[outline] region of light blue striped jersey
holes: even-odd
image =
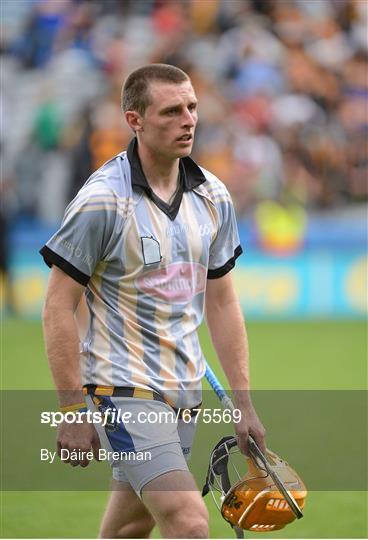
[[[230,196],[224,185],[211,173],[199,167],[189,158],[180,159],[180,187],[171,206],[158,199],[149,187],[139,161],[135,138],[126,152],[119,154],[105,164],[91,176],[67,208],[61,227],[40,251],[49,266],[55,264],[77,281],[86,286],[85,296],[76,313],[80,339],[81,367],[83,384],[130,386],[154,390],[167,397],[176,406],[194,406],[200,402],[200,382],[205,370],[203,358],[197,334],[204,312],[204,300],[207,280],[221,277],[233,268],[236,259],[241,253],[235,215]]]

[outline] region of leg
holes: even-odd
[[[115,487],[102,522],[100,536],[104,538],[134,537],[139,538],[148,537],[156,521],[163,535],[168,538],[208,538],[207,510],[198,492],[193,478],[188,469],[178,437],[178,426],[174,421],[160,422],[154,425],[140,422],[136,416],[141,410],[171,412],[170,407],[164,403],[141,399],[108,397],[105,402],[111,401],[115,409],[130,410],[133,415],[134,421],[114,431],[114,437],[107,431],[101,430],[100,439],[103,446],[111,450],[114,444],[114,450],[126,450],[124,437],[121,438],[122,447],[116,446],[119,442],[119,435],[128,433],[134,443],[135,448],[147,447],[149,456],[144,459],[126,459],[113,467],[113,475],[118,484],[114,483]],[[196,424],[187,426],[184,447],[190,449]],[[118,489],[118,486],[124,486],[124,491]]]
[[[209,534],[208,527],[208,516],[207,509],[199,492],[192,476],[188,471],[178,471],[169,472],[161,475],[145,485],[142,491],[142,500],[154,518],[164,538],[208,538]]]
[[[113,480],[112,489],[109,501],[102,520],[99,536],[101,538],[149,538],[151,532],[155,523],[150,513],[129,484],[120,482]]]

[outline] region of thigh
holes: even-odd
[[[112,489],[108,503],[102,520],[100,532],[100,537],[104,538],[131,537],[146,537],[155,524],[151,514],[138,496],[128,483],[124,483],[113,480],[112,485]]]
[[[198,488],[192,475],[188,470],[176,470],[163,474],[147,483],[143,488],[141,493],[143,503],[149,508],[155,509],[161,506],[160,499],[167,499],[167,505],[169,508],[171,504],[175,506],[178,504],[169,495],[175,493],[175,498],[180,494],[189,494],[191,498],[195,497],[197,500],[197,496],[202,501]]]
[[[188,527],[188,521],[194,524],[199,522],[208,523],[208,513],[204,502],[199,492],[193,477],[189,471],[171,471],[156,478],[144,486],[142,493],[142,500],[162,532],[166,533],[165,537],[180,538],[180,531],[185,534]]]
[[[152,447],[149,451],[145,452],[145,459],[139,460],[133,460],[127,461],[120,467],[114,467],[114,479],[122,478],[121,472],[140,498],[143,488],[154,479],[159,477],[171,471],[182,471],[188,473],[188,466],[179,443],[176,443],[169,443],[158,446]]]

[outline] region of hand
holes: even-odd
[[[249,456],[248,447],[248,436],[251,435],[255,440],[261,451],[265,454],[266,450],[265,437],[265,429],[258,417],[256,412],[251,402],[244,406],[236,406],[240,410],[242,415],[240,422],[235,424],[235,429],[238,439],[238,445],[241,452],[246,455]]]
[[[61,456],[61,450],[66,449],[70,451],[77,451],[78,458],[74,459],[73,458],[62,460],[66,463],[70,463],[74,467],[79,465],[82,467],[87,467],[90,461],[87,457],[87,453],[92,449],[93,455],[97,461],[98,457],[100,445],[99,438],[93,424],[84,421],[82,424],[71,423],[69,424],[65,422],[61,423],[58,429],[57,444],[57,452],[60,458]]]

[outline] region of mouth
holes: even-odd
[[[184,142],[188,142],[192,140],[193,139],[193,135],[189,133],[187,133],[176,139],[177,141]]]

